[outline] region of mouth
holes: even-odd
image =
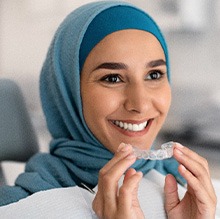
[[[141,123],[130,123],[117,120],[115,120],[114,119],[113,124],[116,126],[125,131],[135,132],[139,132],[144,131],[150,122],[152,120],[148,120]]]

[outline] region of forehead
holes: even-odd
[[[87,58],[92,56],[96,59],[101,59],[105,57],[116,58],[119,56],[123,56],[126,57],[139,54],[139,55],[148,56],[152,58],[155,56],[155,58],[159,58],[156,56],[160,56],[160,58],[164,58],[165,60],[165,55],[162,47],[160,43],[156,37],[152,34],[148,32],[140,30],[130,29],[126,30],[122,30],[109,34],[96,45],[89,54]]]

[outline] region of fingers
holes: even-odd
[[[199,155],[195,152],[186,147],[185,147],[182,145],[178,143],[176,143],[175,146],[174,151],[178,153],[176,154],[183,155],[184,153],[185,159],[186,157],[185,161],[190,160],[195,162],[192,164],[198,165],[196,166],[200,165],[200,167],[205,168],[206,171],[209,176],[210,176],[210,174],[207,160]],[[181,158],[180,155],[179,158]]]
[[[135,157],[132,152],[132,146],[128,144],[123,143],[122,142],[119,146],[117,151],[112,159],[101,169],[100,174],[102,175],[106,173],[110,170],[111,170],[113,166],[117,164],[117,163],[125,158],[125,157],[132,162],[131,160],[135,161]],[[130,155],[132,156],[127,156]]]
[[[133,155],[133,150],[131,145],[121,143],[119,147],[113,158],[100,170],[99,174],[98,191],[96,196],[93,202],[93,208],[97,215],[101,218],[105,215],[110,215],[117,211],[118,207],[118,182],[121,177],[131,165],[135,162],[136,158],[134,154]],[[141,177],[141,173],[136,173],[135,169],[127,172],[124,180],[124,184],[121,189],[122,194],[126,193],[124,187],[128,186],[131,191],[137,184]]]
[[[196,153],[186,147],[183,146],[179,144],[176,144],[174,150],[174,156],[181,165],[180,166],[179,171],[183,174],[187,174],[186,176],[190,177],[192,179],[191,175],[198,179],[205,187],[209,187],[206,189],[210,189],[210,175],[209,170],[208,163],[204,158],[200,156]],[[187,173],[190,172],[191,174]],[[190,183],[190,181],[187,182]]]
[[[178,205],[180,201],[178,196],[178,192],[177,183],[174,177],[170,174],[168,174],[165,179],[164,194],[165,192],[165,206],[166,212],[169,212]]]
[[[133,207],[140,207],[139,204],[139,202],[137,198],[138,194],[138,187],[139,183],[142,178],[143,175],[142,172],[137,172],[133,169],[129,169],[126,173],[123,183],[123,184],[119,190],[119,197],[118,201],[119,205],[118,207],[119,211],[126,212]]]
[[[105,193],[104,197],[106,200],[106,202],[115,202],[116,197],[118,188],[118,182],[121,177],[130,166],[135,162],[136,158],[132,152],[133,151],[131,145],[121,144],[118,151],[115,155],[113,159],[109,162],[100,170],[99,177],[99,188],[100,190],[100,186],[104,186]],[[107,203],[110,204],[112,203]]]
[[[174,152],[174,156],[179,163],[180,163],[179,170],[180,174],[186,179],[189,187],[188,191],[190,192],[192,191],[200,201],[202,203],[212,204],[215,202],[216,198],[214,189],[211,181],[208,164],[207,160],[191,150],[190,149],[179,144],[175,144]]]

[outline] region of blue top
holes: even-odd
[[[114,156],[93,135],[88,128],[83,117],[80,89],[80,71],[88,54],[97,43],[107,35],[115,31],[125,29],[139,29],[150,32],[155,35],[161,44],[165,54],[169,78],[168,54],[165,41],[157,25],[148,14],[125,2],[107,1],[86,4],[77,9],[67,16],[58,29],[49,48],[47,56],[43,66],[40,78],[40,91],[43,108],[49,130],[53,138],[50,144],[50,153],[39,153],[32,157],[26,165],[25,172],[18,177],[13,187],[7,186],[0,188],[0,205],[4,205],[18,200],[39,191],[55,188],[79,185],[83,182],[90,187],[96,186],[98,181],[98,171]],[[141,160],[137,160],[133,167],[145,174],[151,169],[155,169],[164,174],[171,173],[176,177],[181,178],[177,170],[177,163],[173,158],[161,161]]]

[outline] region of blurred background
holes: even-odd
[[[190,147],[208,159],[210,165],[212,177],[220,179],[220,90],[220,0],[146,0],[130,0],[130,2],[140,7],[151,15],[159,24],[164,34],[168,44],[170,56],[172,78],[171,82],[172,86],[173,98],[171,109],[166,122],[156,142],[158,145],[163,142],[172,140],[180,142]],[[41,108],[39,94],[39,74],[51,40],[58,26],[69,12],[70,13],[76,7],[93,0],[18,0],[0,0],[0,78],[10,78],[16,81],[22,89],[30,114],[32,122],[36,131],[41,151],[48,151],[48,145],[50,140],[50,136],[47,130],[44,117]]]

